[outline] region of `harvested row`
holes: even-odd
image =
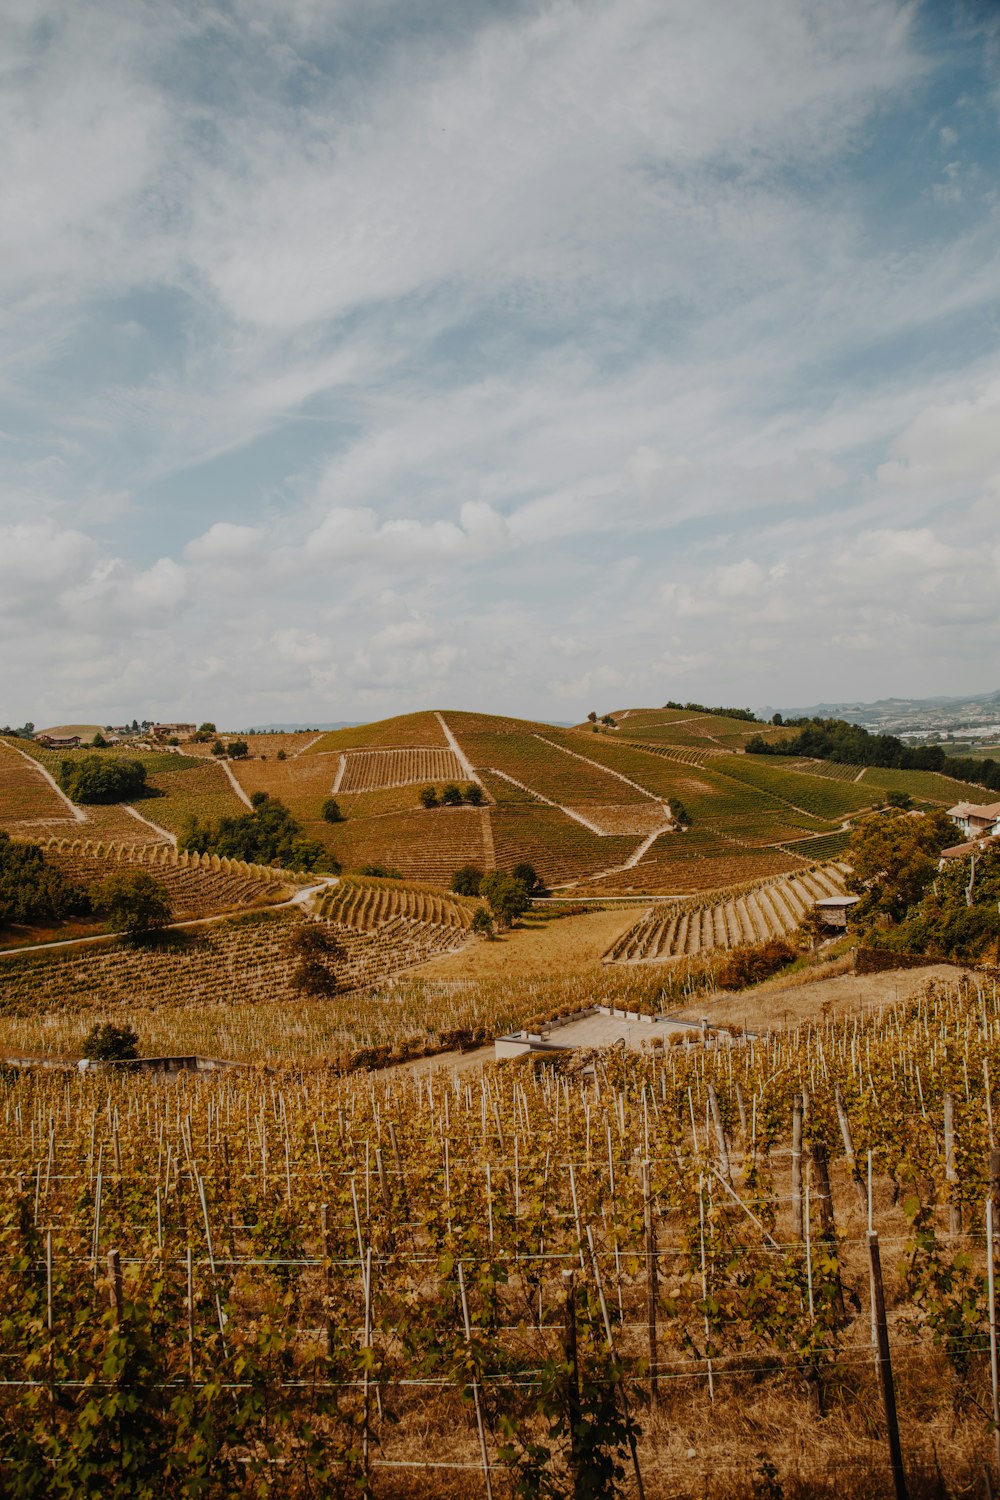
[[[418,748],[350,751],[346,753],[344,770],[338,785],[338,792],[358,792],[420,783],[457,782],[463,779],[463,771],[458,759],[449,748]]]
[[[845,865],[830,865],[757,885],[749,890],[712,904],[687,904],[663,910],[650,910],[614,944],[605,956],[605,962],[659,962],[704,951],[758,943],[794,932],[817,899],[843,892]]]
[[[491,867],[484,832],[489,811],[464,808],[438,808],[432,810],[416,809],[368,819],[350,817],[342,824],[318,825],[316,831],[322,828],[325,843],[346,871],[359,870],[374,863],[399,874],[406,881],[423,881],[448,888],[454,870],[465,864],[474,864],[484,869]]]
[[[407,887],[388,882],[359,880],[347,878],[323,898],[320,909],[324,918],[361,931],[371,930],[396,918],[464,930],[470,926],[476,903],[429,888]]]

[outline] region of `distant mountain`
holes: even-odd
[[[802,717],[839,718],[885,732],[938,733],[990,726],[1000,720],[1000,689],[987,693],[964,696],[937,696],[925,698],[887,698],[870,702],[826,702],[807,707],[785,708],[780,710],[785,718]],[[774,710],[761,711],[769,717]]]

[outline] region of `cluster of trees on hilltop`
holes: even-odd
[[[326,869],[335,872],[340,868],[319,841],[306,835],[287,807],[263,791],[252,793],[252,810],[244,814],[224,817],[214,824],[194,817],[188,822],[178,840],[179,849],[202,854],[209,853],[254,863],[296,870]]]
[[[664,709],[684,710],[711,715],[732,718],[752,722],[759,722],[755,714],[748,708],[713,706],[708,706],[691,701],[683,703],[675,700],[669,700],[663,705]]]
[[[64,758],[60,761],[57,776],[59,784],[72,801],[82,804],[106,804],[130,801],[146,794],[146,768],[140,761],[127,758],[106,758],[97,753],[77,759]]]
[[[786,721],[786,727],[797,729],[798,733],[785,739],[768,741],[759,735],[749,739],[745,747],[747,753],[800,756],[862,766],[921,771],[943,771],[953,778],[979,784],[990,789],[1000,789],[1000,763],[992,760],[948,756],[940,745],[907,746],[898,737],[887,734],[872,734],[862,726],[837,719],[801,718]]]

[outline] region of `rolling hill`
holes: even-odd
[[[445,888],[460,864],[507,869],[527,859],[554,889],[581,896],[696,895],[806,869],[842,854],[851,818],[883,802],[889,791],[907,790],[919,802],[947,806],[961,797],[977,800],[982,790],[937,773],[864,770],[799,759],[746,757],[742,750],[750,735],[783,731],[737,718],[678,709],[625,709],[608,716],[613,723],[571,727],[479,713],[430,710],[331,731],[253,736],[247,759],[221,762],[207,753],[141,752],[151,794],[129,807],[73,807],[52,782],[62,756],[26,741],[0,741],[0,827],[21,838],[80,837],[120,848],[161,840],[174,843],[192,815],[208,821],[245,812],[255,792],[284,801],[302,827],[348,872],[370,867]],[[419,791],[453,783],[463,795],[455,806],[422,807]],[[334,795],[344,819],[331,824],[322,817],[323,803]]]

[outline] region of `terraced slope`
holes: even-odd
[[[62,827],[71,827],[76,820],[64,801],[34,765],[5,741],[0,740],[0,829],[14,836],[37,838]]]
[[[86,888],[120,869],[146,868],[167,889],[174,920],[181,921],[215,914],[271,905],[291,897],[298,882],[277,872],[238,861],[177,853],[170,845],[148,845],[143,848],[95,847],[89,840],[53,840],[45,847],[45,859]]]
[[[834,864],[762,883],[715,902],[672,904],[649,909],[632,928],[621,937],[605,955],[605,962],[632,963],[662,962],[704,951],[753,944],[794,931],[818,899],[843,892],[846,865]]]

